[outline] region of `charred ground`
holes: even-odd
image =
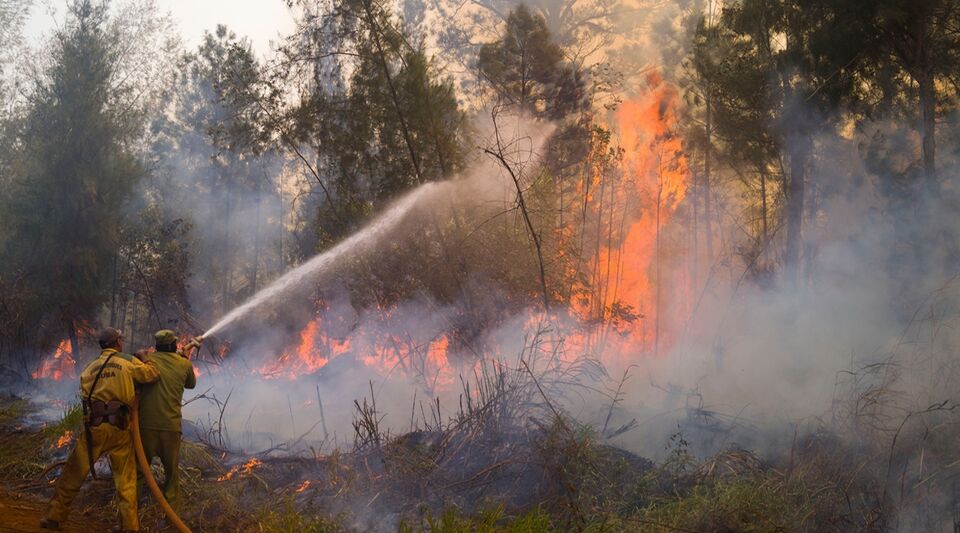
[[[359,235],[392,207],[427,188],[438,190],[363,245],[212,335],[195,361],[201,387],[187,401],[183,470],[187,522],[208,530],[343,530],[936,531],[958,528],[960,266],[960,10],[952,0],[875,0],[689,1],[551,0],[529,5],[497,1],[292,0],[286,3],[295,24],[264,56],[226,26],[211,27],[200,42],[185,44],[159,2],[72,0],[46,36],[26,39],[31,1],[0,0],[0,383],[7,392],[0,415],[0,471],[8,493],[43,499],[77,428],[76,373],[97,354],[93,332],[107,324],[124,330],[132,350],[149,349],[154,330],[173,328],[184,338],[202,333],[291,270]],[[108,483],[89,483],[78,516],[90,529],[107,522]],[[161,523],[155,505],[143,508],[146,525]]]

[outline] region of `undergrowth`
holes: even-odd
[[[338,517],[329,517],[324,515],[322,511],[308,507],[297,507],[294,496],[287,496],[280,503],[269,502],[260,507],[254,515],[254,520],[249,530],[255,531],[277,533],[338,533],[347,530]]]
[[[458,533],[463,532],[486,533],[547,533],[558,531],[551,526],[551,516],[540,509],[533,510],[515,517],[505,517],[503,505],[495,508],[484,510],[470,516],[463,515],[455,508],[449,507],[445,509],[436,517],[427,509],[417,524],[413,524],[408,521],[402,521],[398,529],[399,533]]]
[[[78,401],[68,405],[64,408],[62,416],[54,423],[46,425],[43,430],[45,437],[55,442],[61,436],[70,431],[74,436],[79,435],[83,427],[83,413],[82,406]]]

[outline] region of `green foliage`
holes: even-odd
[[[300,143],[317,149],[318,166],[311,169],[319,189],[315,200],[304,205],[317,217],[310,227],[319,233],[319,246],[340,237],[368,218],[371,211],[418,184],[448,178],[462,168],[467,130],[451,81],[443,80],[424,47],[393,12],[390,4],[375,0],[339,0],[324,16],[304,18],[296,36],[283,50],[285,64],[308,64],[310,83],[302,88],[303,97],[299,104],[286,112],[286,122],[276,125],[285,148],[298,151]],[[288,72],[280,79],[272,80],[272,84],[289,83]],[[312,2],[297,2],[310,11]]]
[[[538,532],[547,533],[557,530],[551,526],[551,517],[545,512],[538,508],[520,516],[511,521],[507,530],[509,533],[536,533]]]
[[[551,525],[551,517],[540,509],[535,509],[517,517],[506,517],[502,506],[483,511],[471,516],[463,516],[456,508],[448,507],[437,518],[427,511],[422,518],[419,525],[413,526],[405,521],[401,522],[399,529],[400,533],[459,533],[463,532],[484,533],[548,533],[556,530]]]
[[[683,81],[689,101],[702,125],[689,121],[691,146],[717,153],[719,162],[732,168],[746,193],[745,209],[751,221],[752,243],[745,244],[740,253],[751,274],[761,279],[771,266],[760,259],[763,254],[771,262],[770,242],[783,247],[783,265],[787,280],[793,282],[801,267],[801,230],[806,218],[808,187],[830,192],[831,183],[817,183],[817,174],[813,173],[815,136],[836,131],[842,123],[841,107],[854,102],[863,78],[857,74],[861,59],[861,49],[850,44],[848,34],[838,31],[832,18],[837,12],[817,3],[790,1],[768,2],[748,0],[724,4],[720,18],[701,17],[693,35],[692,49]]]
[[[17,397],[4,395],[0,397],[0,424],[6,424],[17,420],[26,414],[29,405],[27,401]]]
[[[31,410],[29,402],[18,397],[2,394],[0,398],[0,477],[8,481],[33,480],[46,466],[46,451],[50,449],[50,443],[43,431],[24,429],[24,418]]]
[[[77,401],[70,404],[65,408],[62,416],[56,423],[45,426],[44,431],[46,438],[54,443],[69,430],[76,437],[80,436],[83,426],[83,412],[81,403]]]
[[[155,134],[151,150],[159,162],[143,199],[133,207],[141,215],[129,257],[144,271],[143,277],[131,267],[124,282],[144,293],[149,288],[161,321],[165,327],[198,310],[218,315],[259,288],[261,283],[287,264],[283,244],[285,218],[277,212],[290,204],[276,205],[281,161],[271,143],[268,116],[265,112],[261,65],[256,59],[248,39],[241,38],[222,25],[205,34],[199,47],[182,55],[176,69],[177,77],[166,103],[166,112],[154,121]],[[187,279],[193,279],[192,301],[186,302]]]
[[[578,71],[574,66],[565,62],[563,51],[552,37],[543,16],[533,14],[526,5],[521,4],[510,12],[507,18],[505,32],[498,41],[483,45],[478,52],[477,65],[482,77],[502,103],[511,105],[524,112],[552,119],[559,119],[573,112],[584,108],[584,87]]]
[[[283,499],[281,506],[274,502],[270,502],[260,508],[256,515],[255,524],[251,524],[251,531],[294,533],[330,533],[348,531],[339,520],[325,516],[297,506],[293,494]]]
[[[128,89],[114,80],[119,41],[109,28],[106,7],[86,0],[70,4],[67,23],[56,35],[52,51],[52,62],[34,88],[34,95],[23,124],[8,193],[4,197],[0,225],[9,233],[0,252],[5,268],[0,285],[15,284],[22,297],[16,323],[6,331],[26,330],[27,337],[45,324],[74,338],[78,322],[95,322],[101,306],[107,299],[114,254],[120,242],[124,206],[145,171],[131,148],[140,123],[136,114],[119,107]]]
[[[755,532],[794,531],[803,521],[803,507],[786,495],[763,484],[761,478],[696,485],[688,495],[656,503],[644,511],[643,518],[653,523],[662,525],[661,530],[668,531],[682,529],[702,531],[732,531]]]

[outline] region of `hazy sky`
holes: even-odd
[[[240,36],[245,36],[251,39],[254,49],[261,57],[269,51],[269,41],[276,41],[279,34],[289,33],[293,28],[293,20],[283,0],[156,0],[161,10],[169,11],[180,30],[186,48],[190,49],[199,44],[204,30],[213,30],[217,24],[225,24]],[[35,0],[26,27],[26,37],[31,40],[48,33],[59,23],[68,4],[68,0]],[[56,12],[56,18],[50,14],[51,9]],[[113,0],[118,3],[124,0]]]

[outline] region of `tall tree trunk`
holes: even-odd
[[[111,327],[115,327],[117,315],[117,303],[118,281],[118,273],[119,253],[115,251],[113,260],[111,294],[110,315],[109,324]]]
[[[221,314],[224,314],[231,307],[232,297],[231,298],[232,284],[233,256],[231,244],[231,224],[232,198],[230,186],[225,184],[225,195],[224,230],[223,253],[223,276],[221,292]]]
[[[814,234],[816,228],[816,224],[819,199],[819,189],[817,181],[817,173],[808,168],[806,173],[808,177],[805,193],[805,211],[806,229],[803,239],[803,253],[805,278],[809,283],[813,279],[815,263],[816,253]]]
[[[802,244],[802,224],[804,208],[806,161],[809,150],[809,140],[798,136],[788,137],[787,141],[790,148],[790,174],[786,199],[787,219],[787,238],[784,265],[785,280],[789,285],[796,286],[799,280],[800,262],[800,255]]]
[[[261,182],[257,182],[257,201],[255,217],[254,255],[248,275],[248,283],[250,287],[250,294],[257,293],[258,273],[261,251],[261,231],[262,225],[261,216],[263,199]]]
[[[689,236],[691,253],[690,254],[690,265],[689,267],[691,279],[691,287],[699,287],[699,258],[698,254],[699,250],[698,234],[699,228],[699,199],[703,194],[703,185],[702,183],[694,188],[694,200],[691,205],[692,211],[692,228]]]
[[[594,319],[599,323],[603,322],[602,278],[601,253],[602,249],[603,215],[605,205],[606,177],[606,172],[601,172],[600,176],[599,201],[597,211],[597,226],[596,231],[594,257],[593,262],[595,266],[594,272],[591,278],[591,296],[592,300],[595,304]]]
[[[789,158],[789,178],[786,195],[786,219],[787,227],[786,248],[784,256],[784,280],[789,287],[797,288],[799,284],[801,266],[802,236],[806,171],[807,160],[811,149],[811,140],[807,124],[808,118],[803,109],[804,105],[791,77],[791,69],[785,69],[780,72],[784,93],[782,117],[787,128],[787,132],[783,137],[783,145]],[[787,31],[785,47],[787,51],[802,49],[802,36],[794,33],[796,28],[791,25],[791,31]]]
[[[926,182],[925,186],[928,193],[935,198],[939,191],[935,163],[935,99],[936,99],[933,74],[930,68],[923,68],[917,78],[919,89],[919,97],[921,121],[922,151],[924,173]]]
[[[658,162],[657,181],[658,185],[657,194],[656,217],[655,250],[655,271],[656,283],[654,308],[655,316],[654,347],[654,355],[658,357],[659,353],[661,324],[661,290],[662,286],[661,271],[661,210],[663,187],[663,150],[661,146]]]
[[[71,356],[74,361],[78,360],[79,352],[79,341],[76,323],[73,319],[68,319],[66,322],[68,337],[70,341],[71,349]]]
[[[412,139],[393,79],[388,66],[386,54],[381,41],[380,29],[374,17],[370,0],[364,0],[363,5],[368,25],[378,54],[379,62],[384,73],[397,117],[400,123],[403,136],[415,173],[418,184],[424,183],[421,170],[419,157],[414,147]]]
[[[279,221],[279,256],[277,264],[278,271],[282,272],[286,270],[285,227],[286,221],[286,215],[283,192],[284,188],[284,171],[281,169],[278,176]]]
[[[129,351],[134,351],[137,329],[139,325],[138,323],[139,315],[139,308],[137,300],[137,293],[131,293],[131,312],[132,314],[130,330],[126,334]]]
[[[125,289],[120,295],[119,312],[118,321],[113,326],[123,331],[125,330],[127,318],[129,296],[127,294]]]
[[[708,89],[706,100],[706,112],[705,127],[706,141],[704,163],[703,198],[704,200],[704,219],[706,254],[708,268],[712,265],[713,257],[713,240],[711,222],[711,185],[712,141],[712,97]]]
[[[768,238],[768,209],[766,185],[767,183],[767,169],[765,163],[760,164],[761,207],[762,231],[761,237],[761,241],[764,246],[766,245]]]

